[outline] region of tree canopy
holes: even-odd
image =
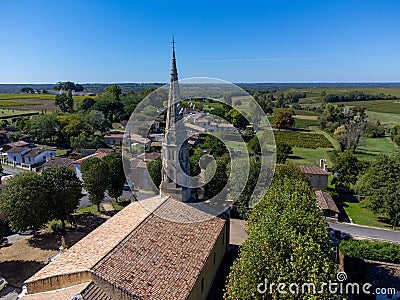
[[[288,288],[289,283],[295,283],[301,288],[304,283],[312,283],[318,289],[323,283],[333,279],[335,270],[334,265],[329,256],[327,244],[327,230],[309,186],[307,182],[285,177],[284,179],[275,180],[267,193],[252,211],[248,221],[248,238],[242,246],[239,256],[234,262],[227,279],[224,299],[283,299],[277,288],[272,289],[272,294],[269,288],[271,284],[286,283]],[[286,299],[331,299],[327,289],[323,294],[302,293],[292,294],[288,292],[284,295]],[[260,286],[266,282],[269,284],[265,294]]]
[[[77,207],[82,196],[82,184],[75,174],[74,171],[66,167],[52,167],[42,171],[42,179],[45,184],[46,188],[47,199],[51,213],[51,218],[61,220],[63,231],[65,228],[65,221],[71,213],[72,214]]]
[[[378,157],[376,161],[372,163],[365,173],[361,175],[356,184],[355,189],[360,195],[366,195],[365,200],[369,204],[373,211],[387,214],[392,222],[394,229],[397,225],[400,213],[400,154],[393,156],[387,156],[383,155]]]
[[[104,163],[108,166],[108,178],[107,191],[108,195],[112,197],[116,200],[121,196],[123,192],[123,188],[126,181],[126,179],[123,167],[122,156],[116,153],[112,153],[103,158]]]
[[[98,211],[100,211],[100,203],[103,201],[108,184],[108,177],[109,177],[107,165],[100,159],[95,157],[91,157],[83,161],[81,165],[81,169],[83,181],[83,185],[84,189],[88,192],[91,203],[97,205]]]

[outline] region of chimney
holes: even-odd
[[[323,164],[323,169],[326,171],[328,171],[328,165],[327,164]]]
[[[324,168],[324,164],[326,161],[326,159],[320,159],[320,163],[319,166],[320,168]]]

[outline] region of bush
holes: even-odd
[[[50,225],[51,230],[55,233],[59,233],[64,232],[64,231],[61,221],[57,220],[53,220],[52,222],[51,220],[49,227]]]
[[[354,258],[366,259],[394,263],[400,263],[400,245],[388,242],[375,241],[361,240],[343,240],[339,246],[341,252],[346,256]]]

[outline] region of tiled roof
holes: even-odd
[[[118,139],[122,139],[124,138],[124,134],[122,133],[118,134],[108,134],[104,135],[104,138],[111,138]]]
[[[91,282],[86,288],[86,289],[81,292],[81,296],[83,300],[112,300],[98,285],[93,282]]]
[[[24,154],[23,156],[28,157],[36,157],[42,153],[48,150],[48,149],[33,148],[32,150]],[[51,151],[56,151],[54,150],[53,150]]]
[[[133,202],[121,211],[90,233],[84,238],[68,249],[58,258],[40,270],[25,282],[27,283],[63,274],[70,274],[89,270],[107,254],[111,250],[127,236],[135,227],[147,217],[151,213],[143,205],[138,202]],[[156,207],[162,200],[158,197],[154,197],[143,201]]]
[[[303,166],[299,166],[302,172],[308,175],[329,175],[329,172],[328,172],[322,168],[321,168],[317,166],[311,166],[301,165]]]
[[[25,147],[14,147],[10,149],[6,152],[9,153],[21,153],[31,148]]]
[[[133,296],[137,296],[143,299],[187,299],[223,227],[226,221],[218,217],[212,217],[206,221],[194,222],[203,218],[205,213],[179,201],[169,198],[156,210],[155,214],[151,214],[93,268],[94,275],[129,293]],[[176,222],[160,217],[164,214],[174,218]]]
[[[19,141],[15,142],[7,144],[8,146],[13,147],[21,147],[28,146],[29,144],[28,142],[22,141]]]
[[[157,152],[152,152],[150,153],[143,153],[139,155],[138,154],[138,159],[139,158],[145,161],[145,162],[149,162],[157,159],[161,157],[161,153]]]
[[[234,127],[233,124],[227,123],[222,123],[218,124],[218,128],[219,127],[231,128]]]
[[[206,129],[200,126],[193,124],[189,123],[185,123],[185,128],[186,126],[187,130],[193,130],[199,132],[205,132],[206,130]]]
[[[82,164],[83,160],[84,162],[85,160],[93,157],[97,157],[97,158],[101,159],[109,154],[104,152],[103,152],[99,152],[82,158],[74,161],[73,163],[76,164]]]
[[[44,166],[42,167],[50,167],[63,166],[67,167],[71,165],[74,161],[74,159],[72,159],[64,157],[53,157],[42,165]]]
[[[315,191],[315,192],[317,199],[318,205],[321,210],[330,210],[339,213],[339,210],[336,205],[332,197],[327,193],[323,191],[317,190],[319,191]]]

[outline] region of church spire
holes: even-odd
[[[164,138],[162,146],[162,159],[163,163],[162,174],[162,181],[160,187],[161,194],[171,196],[176,199],[185,202],[191,201],[190,177],[187,177],[190,173],[189,153],[188,148],[186,131],[183,122],[183,110],[180,95],[175,53],[175,41],[173,37],[172,44],[172,62],[169,92],[168,103],[166,111],[166,122]]]
[[[171,74],[170,83],[171,83],[178,80],[178,74],[176,65],[175,48],[175,41],[173,36],[172,41],[172,63]]]

